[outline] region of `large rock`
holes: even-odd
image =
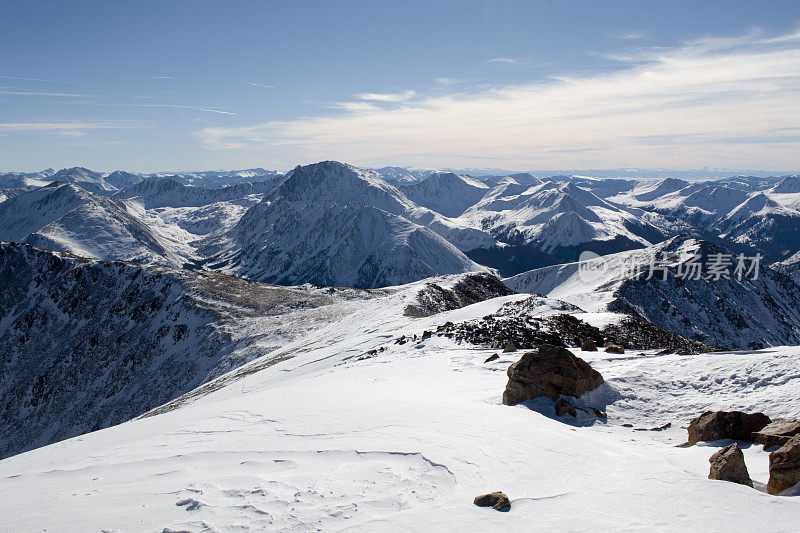
[[[604,382],[603,377],[587,363],[562,347],[544,344],[537,349],[525,353],[522,358],[510,366],[507,373],[509,379],[503,395],[503,404],[510,405],[538,397],[545,396],[555,401],[562,394],[575,397],[580,397],[583,393],[594,389]]]
[[[743,453],[738,444],[734,443],[713,454],[709,460],[711,465],[708,479],[723,480],[745,485],[752,487],[753,484],[746,466]]]
[[[507,495],[499,491],[479,496],[474,499],[474,505],[482,507],[491,507],[497,511],[501,511],[510,507],[510,501]]]
[[[716,411],[718,412],[707,411],[691,421],[688,430],[688,445],[693,445],[701,441],[712,441],[724,439],[729,439],[753,442],[754,434],[762,429],[771,422],[770,418],[762,413],[756,413],[750,414],[736,411],[732,412]]]
[[[774,446],[782,446],[788,442],[793,436],[800,434],[800,421],[788,419],[776,419],[762,429],[754,435],[754,442],[762,445],[766,448]]]
[[[581,350],[584,351],[597,351],[597,345],[594,339],[590,338],[584,338],[581,345]]]
[[[796,435],[779,449],[771,453],[769,457],[769,466],[770,476],[767,487],[768,492],[773,495],[778,494],[800,483],[800,435]]]
[[[625,352],[624,348],[621,345],[612,343],[607,343],[606,346],[605,351],[608,353],[624,354]]]

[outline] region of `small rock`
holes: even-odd
[[[488,357],[484,362],[485,363],[486,363],[499,359],[499,355],[496,353]]]
[[[603,419],[607,419],[607,414],[606,412],[596,408],[592,407],[592,410],[597,417]]]
[[[575,407],[566,401],[562,398],[559,398],[555,403],[555,411],[557,416],[569,415],[573,417],[577,417],[577,411]]]
[[[508,368],[507,373],[509,379],[503,394],[503,403],[509,405],[544,396],[556,402],[561,394],[577,398],[585,392],[595,389],[604,382],[602,375],[585,362],[563,347],[544,344],[537,349],[526,353]]]
[[[776,419],[759,431],[754,436],[754,442],[763,445],[765,449],[774,446],[782,446],[788,442],[793,436],[800,434],[800,421],[788,419]]]
[[[597,351],[597,345],[594,339],[590,338],[585,338],[582,342],[581,346],[581,350],[584,351]]]
[[[718,412],[707,411],[691,421],[688,430],[688,440],[687,445],[693,445],[701,441],[712,441],[724,439],[729,439],[753,442],[753,435],[771,422],[770,418],[762,413],[756,413],[750,414],[737,411],[731,412],[716,411]]]
[[[735,442],[713,454],[709,460],[711,465],[708,477],[710,479],[728,481],[753,487],[744,459],[742,451]]]
[[[605,352],[610,353],[624,354],[625,352],[624,348],[620,345],[611,343],[608,343],[605,348]]]
[[[633,424],[628,423],[624,423],[620,425],[623,427],[630,428],[634,427],[633,426]]]
[[[506,344],[503,350],[504,353],[515,352],[517,351],[517,348],[515,344],[512,340],[509,340]]]
[[[479,496],[474,499],[474,505],[481,507],[491,507],[497,511],[501,511],[510,507],[510,499],[502,492],[499,491]]]
[[[770,475],[767,487],[769,494],[776,495],[800,483],[800,435],[795,435],[785,444],[779,449],[771,453],[769,457],[769,469]]]

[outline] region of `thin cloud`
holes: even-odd
[[[0,95],[12,95],[35,96],[62,97],[76,98],[77,97],[86,97],[88,96],[83,94],[69,93],[48,92],[36,91],[18,90],[14,89],[8,90],[4,89],[0,89]]]
[[[107,121],[100,121],[96,122],[50,122],[28,123],[0,123],[0,134],[21,133],[55,134],[65,136],[80,136],[94,130],[124,129],[141,128],[145,126],[140,122],[130,121],[119,121],[115,122]]]
[[[485,62],[490,63],[496,63],[515,64],[519,64],[522,62],[521,61],[515,58],[507,57],[495,57]]]
[[[357,95],[358,98],[362,100],[386,102],[401,102],[409,100],[416,95],[416,91],[411,90],[395,93],[362,93]]]
[[[486,88],[461,88],[443,95],[419,97],[400,106],[348,109],[330,115],[232,128],[204,128],[196,134],[209,149],[237,149],[296,161],[331,156],[361,164],[390,159],[426,166],[445,166],[470,157],[476,166],[484,160],[495,166],[519,168],[600,168],[612,166],[688,168],[693,167],[800,168],[800,142],[781,132],[800,124],[800,51],[795,34],[766,38],[757,31],[743,36],[699,39],[671,49],[643,49],[627,55],[618,70],[552,78],[549,83],[529,82]]]
[[[615,39],[630,41],[636,40],[640,40],[644,39],[649,36],[649,33],[645,31],[631,31],[612,35]]]
[[[251,82],[246,85],[257,87],[270,88],[274,88],[274,86],[272,85],[261,83],[260,83]]]
[[[177,79],[176,77],[172,76],[148,76],[147,79],[161,79],[166,80]]]

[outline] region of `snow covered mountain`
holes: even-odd
[[[730,349],[759,348],[765,346],[800,344],[800,287],[787,276],[763,265],[759,268],[757,280],[744,275],[741,280],[732,274],[733,264],[729,269],[729,278],[709,279],[705,271],[713,254],[729,254],[727,250],[708,242],[690,238],[676,237],[662,243],[640,250],[615,254],[595,259],[590,263],[597,265],[596,274],[587,275],[585,264],[573,263],[534,270],[503,280],[516,291],[539,293],[574,304],[586,311],[599,312],[609,311],[637,315],[664,329],[709,345]],[[679,272],[689,272],[688,263],[696,256],[703,265],[702,276],[680,277]],[[666,280],[661,266],[667,266]]]
[[[44,187],[30,191],[0,203],[0,240],[25,242],[46,248],[100,259],[117,259],[173,265],[179,265],[183,262],[163,240],[152,227],[129,212],[125,205],[106,197],[95,195],[72,183],[55,182]]]
[[[398,184],[398,188],[410,199],[418,205],[426,207],[443,215],[452,218],[460,216],[465,210],[478,202],[489,190],[489,186],[478,180],[467,176],[460,176],[453,173],[436,172],[421,180]]]
[[[502,245],[491,249],[474,250],[467,254],[477,261],[497,268],[508,275],[536,267],[554,264],[576,259],[581,251],[588,249],[602,254],[644,247],[664,239],[666,233],[655,224],[664,225],[659,217],[610,202],[571,182],[547,181],[531,187],[507,177],[457,219],[469,226],[482,228],[490,233]]]
[[[234,228],[220,239],[210,239],[205,250],[219,250],[207,263],[208,267],[257,280],[282,284],[316,283],[330,285],[346,285],[367,288],[401,284],[436,275],[485,270],[432,230],[406,218],[422,216],[418,208],[399,191],[372,172],[334,162],[325,162],[296,168],[259,203],[249,209]]]

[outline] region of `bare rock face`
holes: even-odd
[[[710,479],[728,481],[753,487],[744,459],[742,451],[735,442],[713,454],[709,460],[711,465],[708,477]]]
[[[788,442],[793,436],[800,434],[800,421],[788,419],[776,419],[755,434],[754,438],[754,442],[762,445],[766,448],[774,446],[782,446]]]
[[[576,397],[601,385],[604,381],[602,376],[583,360],[575,356],[568,350],[562,347],[543,344],[538,349],[524,353],[521,359],[511,365],[507,372],[509,379],[503,397],[503,404],[511,405],[542,396],[557,400],[560,394]]]
[[[611,353],[624,354],[625,352],[624,348],[620,345],[611,343],[606,345],[606,349],[605,350],[607,353]]]
[[[497,511],[501,511],[510,507],[510,501],[507,495],[499,491],[479,496],[474,499],[474,505],[481,507],[491,507]]]
[[[770,477],[767,485],[767,489],[770,494],[776,495],[800,483],[800,435],[795,435],[785,444],[779,449],[771,453],[769,457],[769,465]]]
[[[595,341],[591,338],[587,338],[582,341],[581,348],[582,351],[597,351],[597,346]]]
[[[771,422],[770,418],[762,413],[754,413],[750,414],[736,411],[732,412],[716,411],[718,412],[707,411],[691,421],[688,430],[688,445],[693,445],[701,441],[713,441],[723,439],[730,439],[753,442],[754,434],[762,429]]]

